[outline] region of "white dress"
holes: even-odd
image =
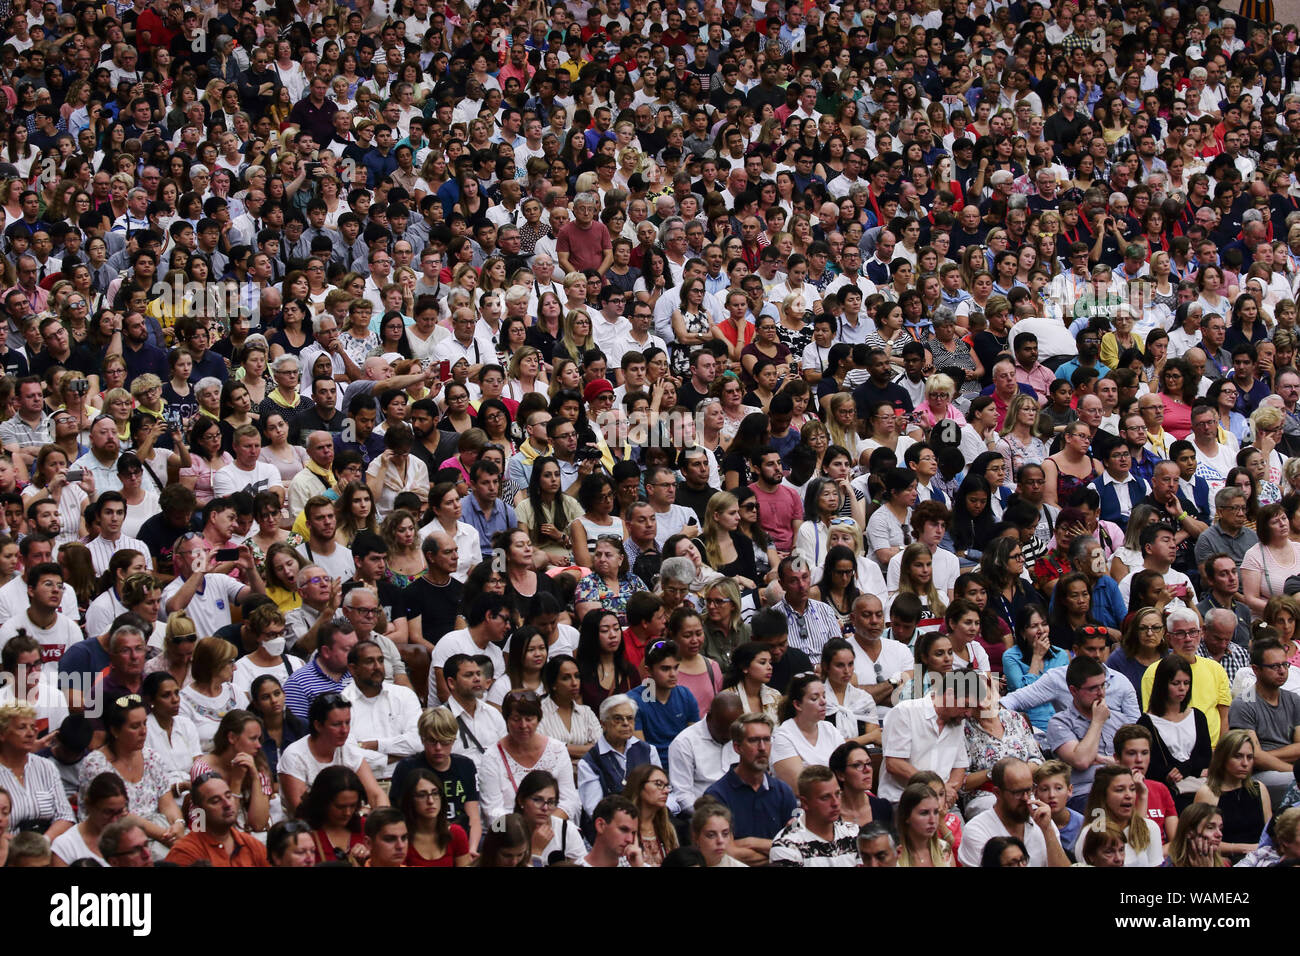
[[[555,738],[548,738],[542,754],[533,766],[524,767],[508,754],[500,741],[487,747],[479,766],[479,787],[482,813],[487,824],[513,810],[518,786],[526,774],[533,770],[545,770],[554,775],[558,783],[560,808],[572,819],[577,819],[581,809],[580,802],[574,779],[572,763],[565,745]]]
[[[156,752],[164,764],[169,785],[190,781],[190,770],[195,759],[201,752],[199,733],[192,721],[183,714],[177,714],[174,718],[170,737],[161,727],[154,715],[150,714],[147,720],[147,734],[146,745]]]
[[[845,741],[845,735],[833,724],[823,720],[818,723],[818,739],[816,745],[809,744],[803,733],[797,726],[792,718],[780,724],[773,736],[771,755],[771,763],[774,767],[779,761],[793,757],[800,757],[805,765],[827,765],[832,752]]]
[[[51,850],[60,860],[69,865],[78,860],[85,859],[93,859],[103,867],[109,865],[103,857],[89,848],[79,831],[78,827],[75,826],[65,831],[52,841]]]
[[[198,733],[200,745],[203,752],[210,752],[213,747],[213,738],[217,728],[227,712],[233,709],[246,707],[248,703],[248,694],[238,690],[232,683],[227,683],[222,686],[220,697],[214,699],[200,693],[192,684],[182,689],[181,693],[182,703],[180,713],[192,721]]]

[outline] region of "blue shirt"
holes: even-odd
[[[283,683],[287,710],[306,722],[310,705],[316,696],[329,692],[338,692],[353,681],[351,673],[346,673],[338,682],[331,678],[321,669],[314,654],[312,660],[306,665],[295,670]]]
[[[733,817],[732,835],[736,839],[754,837],[771,840],[789,822],[797,806],[795,795],[789,786],[771,774],[766,775],[762,786],[756,791],[742,780],[732,768],[704,792],[730,809]]]
[[[1007,679],[1008,688],[1013,691],[1038,680],[1044,675],[1031,673],[1019,647],[1011,647],[1002,655],[1002,667]],[[1045,731],[1054,711],[1052,704],[1045,702],[1028,709],[1024,714],[1036,729]],[[1054,647],[1051,654],[1043,661],[1043,674],[1053,669],[1066,667],[1069,662],[1069,655],[1063,650]]]
[[[635,729],[642,731],[645,741],[657,750],[663,765],[667,766],[669,746],[674,738],[691,724],[699,720],[698,704],[693,694],[681,685],[673,687],[665,704],[657,700],[654,682],[637,688],[629,694],[637,703]]]
[[[466,504],[463,508],[463,520],[479,533],[482,556],[489,559],[493,554],[492,538],[499,532],[513,529],[519,524],[513,507],[500,499],[494,500],[491,514],[484,514],[476,497],[472,494],[465,499]]]

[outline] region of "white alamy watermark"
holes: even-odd
[[[151,913],[152,907],[151,893],[146,892],[84,892],[76,884],[69,891],[51,895],[49,923],[55,928],[129,928],[136,937],[150,936],[152,927]]]

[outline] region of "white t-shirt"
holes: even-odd
[[[308,541],[304,541],[297,548],[298,553],[302,556],[305,562],[321,567],[334,579],[346,581],[355,576],[355,564],[351,550],[336,541],[334,549],[330,555],[311,549]]]
[[[0,620],[7,620],[24,612],[30,605],[26,582],[21,573],[0,588]],[[74,621],[79,619],[79,609],[75,592],[69,584],[65,583],[60,612]]]
[[[486,648],[480,649],[474,642],[468,629],[457,629],[449,632],[440,639],[435,646],[431,656],[431,680],[433,669],[443,668],[448,658],[455,654],[465,654],[470,656],[485,655],[491,659],[494,667],[494,677],[498,679],[505,676],[505,665],[504,656],[500,648],[495,643],[489,643]]]
[[[805,765],[827,765],[831,754],[845,739],[843,734],[831,723],[824,721],[818,722],[818,739],[815,746],[810,744],[792,718],[781,723],[773,735],[771,755],[771,762],[774,766],[779,761],[793,757],[800,757]]]
[[[943,595],[951,594],[957,578],[961,572],[958,558],[951,552],[940,547],[932,553],[932,574],[935,587]],[[898,591],[902,551],[890,558],[886,573],[886,584],[891,595]]]
[[[304,736],[291,744],[281,753],[278,764],[278,773],[300,780],[310,786],[318,775],[329,766],[342,765],[356,772],[366,760],[364,750],[350,743],[345,743],[335,751],[331,759],[323,763],[318,760],[309,748],[310,737]]]
[[[979,867],[984,849],[988,841],[996,837],[1011,835],[994,810],[990,809],[978,814],[966,823],[958,853],[958,860],[964,867]],[[1030,867],[1047,867],[1047,846],[1045,836],[1035,822],[1031,820],[1025,823],[1022,841],[1027,851]],[[1049,824],[1055,830],[1055,824],[1049,820]]]
[[[184,609],[194,623],[198,634],[208,636],[215,634],[219,629],[232,623],[231,609],[244,585],[230,576],[215,572],[208,572],[202,584]],[[185,582],[179,577],[172,580],[164,589],[162,595],[162,604],[165,609],[168,600],[179,592]]]
[[[235,663],[232,683],[239,690],[251,697],[251,685],[259,676],[268,675],[276,677],[282,685],[292,671],[304,666],[304,661],[284,653],[279,664],[265,667],[252,663],[249,656],[240,657]]]
[[[41,645],[43,661],[58,660],[68,647],[85,639],[84,635],[74,620],[61,613],[56,613],[53,623],[49,628],[39,628],[25,612],[7,619],[0,627],[0,649],[16,635],[19,629],[23,629]]]
[[[868,686],[890,680],[894,675],[914,670],[914,657],[908,646],[899,641],[883,637],[880,642],[881,650],[875,661],[871,659],[858,641],[852,640],[855,657],[855,683]],[[880,676],[877,677],[876,664],[880,665]]]
[[[212,485],[214,497],[227,496],[239,491],[246,491],[252,494],[269,489],[274,486],[283,486],[283,480],[278,468],[266,462],[258,461],[251,470],[242,470],[235,462],[225,466],[213,474]]]
[[[1195,592],[1187,575],[1172,568],[1163,574],[1165,583],[1171,591],[1181,585],[1186,588],[1186,598],[1173,597],[1169,606],[1195,607],[1197,600]],[[1119,582],[1119,590],[1126,604],[1129,604],[1133,577],[1132,573]]]

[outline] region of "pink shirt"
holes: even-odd
[[[788,552],[792,550],[794,538],[793,524],[803,518],[803,505],[797,492],[791,486],[779,485],[774,492],[767,492],[757,483],[750,486],[759,503],[760,523],[778,552]]]

